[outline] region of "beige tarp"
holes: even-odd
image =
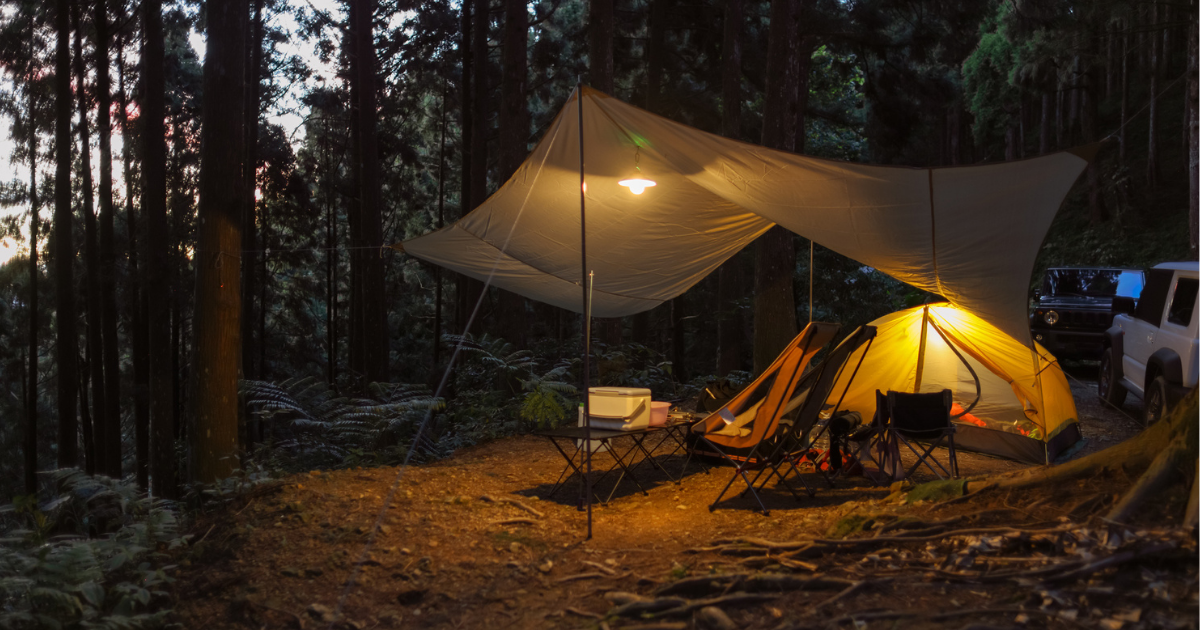
[[[595,273],[593,316],[628,316],[680,295],[776,223],[833,250],[919,288],[939,294],[1029,345],[1027,293],[1036,255],[1056,211],[1087,161],[1071,151],[995,165],[926,169],[865,165],[812,158],[732,140],[668,120],[584,87],[582,123],[585,154],[588,268]],[[441,230],[403,243],[403,249],[414,256],[537,300],[579,312],[581,308],[578,91],[558,115],[532,154],[503,187],[463,219]],[[634,174],[634,161],[657,185],[636,196],[616,183]]]

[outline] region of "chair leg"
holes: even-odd
[[[897,434],[901,442],[905,444],[917,457],[917,462],[906,472],[906,476],[910,477],[923,463],[938,479],[942,479],[953,476],[950,471],[937,460],[932,454],[933,449],[940,445],[942,437],[930,444],[923,452],[919,451],[901,434]],[[929,462],[931,461],[941,469],[941,473]]]

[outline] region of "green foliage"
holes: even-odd
[[[570,377],[569,365],[559,366],[540,376],[534,375],[522,380],[522,386],[526,391],[520,412],[521,419],[540,428],[555,427],[562,421],[569,418],[574,397],[578,395],[578,388],[562,379]]]
[[[311,377],[284,380],[279,384],[261,381],[241,381],[241,394],[252,414],[262,425],[262,432],[266,438],[255,457],[265,462],[268,467],[291,471],[347,465],[352,457],[360,464],[365,459],[375,463],[393,463],[401,461],[425,414],[442,408],[444,401],[433,397],[424,385],[372,384],[369,388],[370,397],[341,397],[324,381]]]
[[[1019,106],[1016,101],[1019,92],[1010,84],[1010,76],[1014,70],[1015,62],[1013,47],[1003,32],[989,32],[983,34],[975,51],[964,61],[962,70],[964,94],[968,106],[975,116],[973,129],[976,142],[985,145],[995,142],[998,137],[1002,143],[1006,128],[1014,122],[1012,114]]]
[[[650,347],[636,343],[627,343],[609,347],[594,344],[595,358],[598,374],[597,385],[608,386],[636,387],[649,389],[656,398],[674,398],[678,393],[678,384],[674,376],[673,364],[660,352]]]
[[[131,483],[86,475],[80,471],[68,469],[53,473],[53,486],[59,490],[55,496],[41,504],[27,496],[0,510],[0,627],[16,630],[28,628],[110,628],[131,629],[164,627],[170,611],[165,608],[169,578],[166,551],[181,544],[175,510],[166,502],[146,497]]]

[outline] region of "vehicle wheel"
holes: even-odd
[[[1125,401],[1127,390],[1121,385],[1117,376],[1115,359],[1112,348],[1106,348],[1101,356],[1098,379],[1098,393],[1100,398],[1114,406],[1120,408]]]
[[[1167,406],[1167,382],[1164,377],[1158,376],[1153,380],[1148,388],[1144,399],[1143,420],[1144,426],[1148,427],[1162,419],[1169,410]]]

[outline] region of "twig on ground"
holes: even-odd
[[[518,500],[510,497],[496,497],[492,495],[485,494],[480,497],[481,500],[496,503],[508,503],[533,515],[538,518],[544,518],[545,514]]]
[[[209,527],[207,531],[199,539],[192,543],[190,543],[190,546],[194,546],[206,539],[208,535],[212,532],[216,525],[215,523]]]
[[[524,517],[518,517],[516,518],[505,519],[491,522],[490,525],[505,525],[522,524],[533,525],[538,523],[535,519]]]
[[[564,612],[587,618],[598,619],[596,620],[603,619],[603,615],[571,607],[564,608]]]
[[[818,611],[824,608],[847,598],[861,590],[869,586],[873,586],[885,583],[890,582],[890,578],[876,580],[861,580],[852,584],[835,595],[819,603],[811,609],[814,611]]]
[[[611,568],[601,563],[596,562],[592,561],[585,560],[581,563],[591,566],[608,575],[616,575],[617,572]]]
[[[596,572],[590,572],[561,577],[554,581],[558,583],[563,583],[575,581],[605,577],[604,573]]]
[[[1112,555],[1089,563],[1074,570],[1067,571],[1058,575],[1048,577],[1045,581],[1062,581],[1080,578],[1100,570],[1144,557],[1175,549],[1177,544],[1169,542],[1165,542],[1147,546],[1140,549],[1121,552]]]
[[[931,507],[929,511],[935,511],[944,507],[972,500],[986,492],[994,490],[997,486],[994,482],[986,482],[981,488],[958,497],[952,498],[938,503]]]

